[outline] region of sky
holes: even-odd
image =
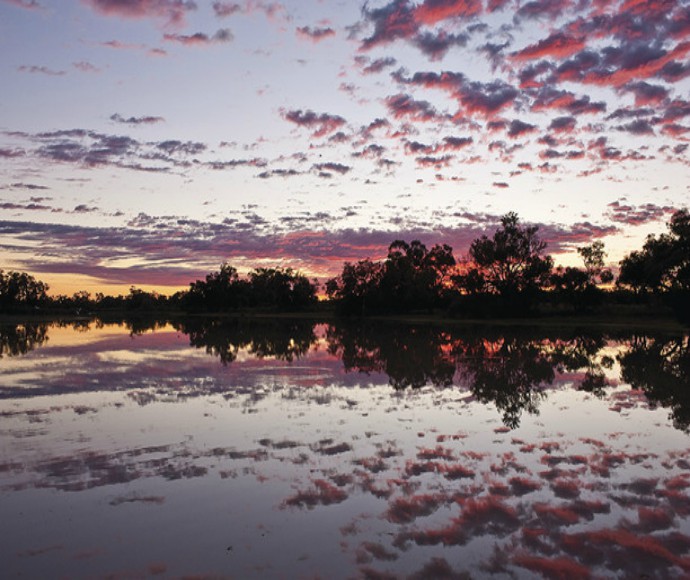
[[[243,273],[254,267],[290,267],[319,280],[338,274],[346,261],[384,258],[388,244],[397,239],[449,244],[461,258],[474,238],[494,231],[501,216],[515,210],[524,223],[536,224],[557,264],[578,265],[578,246],[602,239],[613,266],[651,233],[661,233],[673,212],[689,205],[690,73],[690,1],[643,0],[386,0],[380,1],[264,0],[0,0],[0,269],[26,271],[49,283],[53,294],[79,291],[125,293],[131,285],[170,293],[228,262]]]

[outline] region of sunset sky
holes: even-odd
[[[642,244],[647,233],[660,233],[674,210],[689,206],[690,72],[690,1],[511,0],[298,0],[270,1],[113,0],[0,0],[0,268],[28,271],[51,285],[53,293],[79,290],[125,292],[130,285],[171,292],[228,261],[242,272],[254,266],[290,266],[319,279],[338,273],[346,260],[381,257],[394,238],[452,245],[456,256],[464,255],[471,239],[494,230],[499,216],[513,209],[525,222],[537,224],[558,264],[577,264],[576,246],[603,239],[613,264]]]

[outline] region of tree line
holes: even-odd
[[[547,243],[539,236],[539,227],[522,224],[516,212],[505,214],[493,235],[483,235],[472,242],[465,258],[456,259],[450,246],[443,244],[428,248],[420,241],[395,240],[390,245],[385,259],[378,261],[367,259],[345,263],[339,275],[322,284],[290,268],[256,268],[243,277],[230,265],[224,262],[219,270],[191,283],[188,289],[168,296],[132,287],[126,296],[91,295],[82,291],[69,296],[49,296],[48,285],[26,273],[0,271],[0,312],[24,312],[40,309],[58,309],[82,312],[106,310],[212,312],[259,310],[290,312],[313,310],[317,305],[319,292],[322,287],[330,305],[343,315],[400,314],[414,312],[441,312],[456,316],[500,316],[531,315],[537,312],[585,312],[607,303],[661,304],[671,307],[682,317],[690,316],[690,214],[684,209],[673,213],[665,233],[649,236],[641,249],[631,252],[620,262],[618,278],[605,265],[606,252],[603,242],[596,241],[576,249],[582,261],[582,267],[554,267],[554,259],[546,253]]]

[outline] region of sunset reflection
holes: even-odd
[[[212,322],[200,319],[136,327],[113,324],[66,325],[38,324],[3,328],[0,482],[4,522],[13,532],[0,549],[9,577],[57,575],[123,576],[322,577],[393,578],[508,576],[568,577],[621,576],[679,577],[690,573],[690,452],[688,448],[688,337],[525,332],[393,324],[343,326],[284,320],[262,322],[233,319]]]

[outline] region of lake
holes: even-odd
[[[689,335],[429,325],[386,322],[312,324],[305,320],[196,319],[168,322],[133,321],[123,325],[93,322],[5,325],[0,328],[0,508],[3,532],[0,554],[3,577],[48,578],[482,578],[680,577],[690,575],[690,342]]]

